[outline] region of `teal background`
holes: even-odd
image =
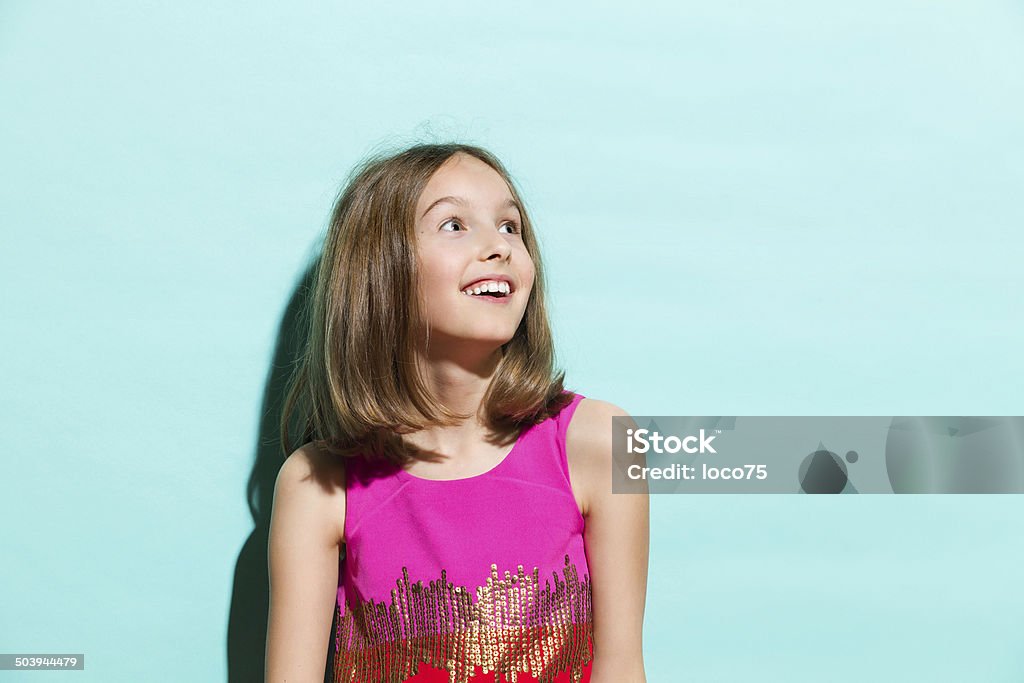
[[[1019,415],[1024,339],[1020,305],[1024,170],[1024,5],[1008,1],[515,3],[139,3],[13,2],[0,3],[0,317],[3,321],[0,508],[0,651],[86,653],[85,673],[35,673],[31,680],[217,681],[261,676],[267,494],[279,461],[269,438],[293,300],[342,180],[356,162],[378,147],[456,138],[492,148],[515,175],[542,236],[560,358],[572,389],[648,415]],[[791,496],[659,496],[652,500],[652,547],[644,639],[649,681],[1022,681],[1024,502],[1019,496]]]

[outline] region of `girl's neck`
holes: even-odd
[[[436,352],[421,359],[424,364],[426,381],[435,398],[450,410],[472,416],[460,424],[446,427],[433,427],[409,435],[411,441],[418,446],[445,453],[457,453],[473,443],[478,443],[486,433],[486,428],[481,421],[479,411],[482,401],[502,357],[502,350],[498,348],[485,353],[462,348],[456,355],[450,347],[449,352],[443,355]]]

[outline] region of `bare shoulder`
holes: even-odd
[[[610,491],[612,466],[612,417],[629,417],[628,413],[616,404],[592,398],[583,398],[577,407],[568,426],[566,437],[566,449],[573,489],[582,514],[587,518],[594,497],[606,488]]]
[[[292,453],[285,461],[278,473],[275,488],[275,505],[286,505],[310,517],[309,521],[311,525],[322,529],[330,541],[336,541],[339,545],[344,542],[345,502],[345,468],[343,460],[332,456],[311,443],[307,443]]]
[[[586,426],[593,427],[603,425],[609,427],[608,432],[610,441],[610,418],[616,416],[626,416],[630,415],[623,409],[613,403],[592,398],[583,398],[576,409],[569,426],[570,432],[575,427],[578,431],[580,426]]]

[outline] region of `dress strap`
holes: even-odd
[[[574,396],[570,403],[566,405],[558,415],[556,420],[557,428],[557,436],[556,440],[559,457],[558,459],[560,468],[566,483],[571,488],[571,481],[569,472],[566,442],[567,431],[572,418],[579,404],[586,397],[581,394],[574,392]]]

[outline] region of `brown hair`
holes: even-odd
[[[403,440],[400,434],[434,425],[449,425],[464,417],[439,404],[426,384],[416,355],[417,337],[425,327],[418,301],[415,223],[415,208],[422,191],[436,170],[457,152],[470,155],[489,165],[504,178],[521,211],[523,242],[536,267],[534,285],[522,320],[512,339],[502,346],[503,355],[483,399],[485,421],[496,442],[510,442],[522,428],[558,413],[572,397],[563,390],[564,371],[556,373],[553,342],[545,305],[545,285],[538,244],[524,203],[502,162],[486,150],[471,144],[418,144],[394,154],[375,154],[357,166],[337,199],[304,311],[309,336],[288,386],[281,421],[282,447],[286,456],[290,451],[288,424],[299,403],[303,403],[301,444],[311,441],[334,456],[364,455],[402,465],[412,458],[431,459],[430,454]]]

